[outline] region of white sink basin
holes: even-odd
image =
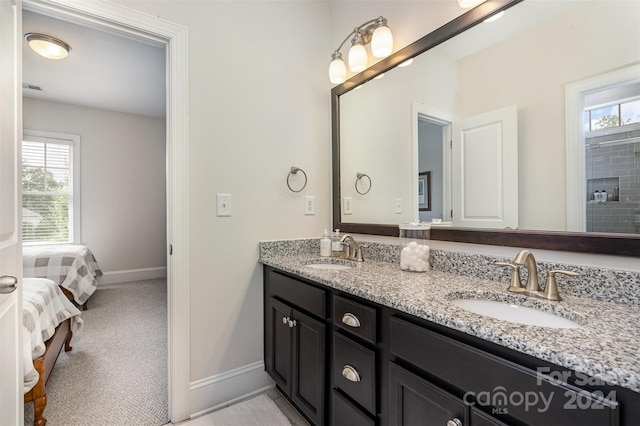
[[[575,322],[554,314],[546,312],[533,308],[508,303],[489,300],[477,299],[457,299],[452,301],[453,304],[468,311],[478,314],[513,323],[553,328],[580,328],[581,326]]]
[[[317,269],[332,270],[346,270],[354,268],[352,267],[354,266],[344,264],[334,263],[309,263],[305,265],[305,266]]]

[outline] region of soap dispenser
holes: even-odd
[[[330,238],[329,237],[327,229],[325,229],[322,237],[320,240],[320,256],[323,257],[330,257],[332,253],[332,242]]]
[[[331,250],[331,255],[334,257],[342,257],[343,255],[343,248],[342,243],[340,240],[340,230],[335,228],[335,232],[332,239]]]

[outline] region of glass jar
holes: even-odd
[[[428,223],[409,223],[409,224],[399,224],[400,234],[400,266],[401,270],[417,272],[424,272],[430,270],[430,261],[429,263],[430,249],[428,243],[430,236],[431,225]]]

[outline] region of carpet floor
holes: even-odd
[[[123,426],[162,425],[168,422],[167,343],[167,282],[163,279],[116,284],[100,287],[88,301],[88,310],[81,312],[85,327],[80,332],[75,333],[71,343],[73,350],[69,352],[62,351],[46,386],[47,404],[44,414],[49,426],[64,425],[116,425]],[[25,425],[33,424],[33,404],[28,402],[25,406]]]

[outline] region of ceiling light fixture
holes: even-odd
[[[68,56],[69,53],[72,49],[67,43],[57,38],[48,35],[36,33],[27,33],[24,37],[33,51],[46,58],[56,60],[63,59]]]
[[[393,47],[393,38],[390,30],[387,25],[387,20],[382,16],[368,21],[355,28],[343,41],[331,56],[332,60],[329,67],[329,73],[330,81],[334,84],[338,84],[343,83],[346,79],[346,67],[341,54],[340,50],[346,41],[351,38],[351,47],[348,54],[348,59],[349,67],[352,72],[359,72],[367,68],[368,62],[368,56],[365,47],[367,43],[371,42],[371,51],[374,57],[383,58],[391,54]]]

